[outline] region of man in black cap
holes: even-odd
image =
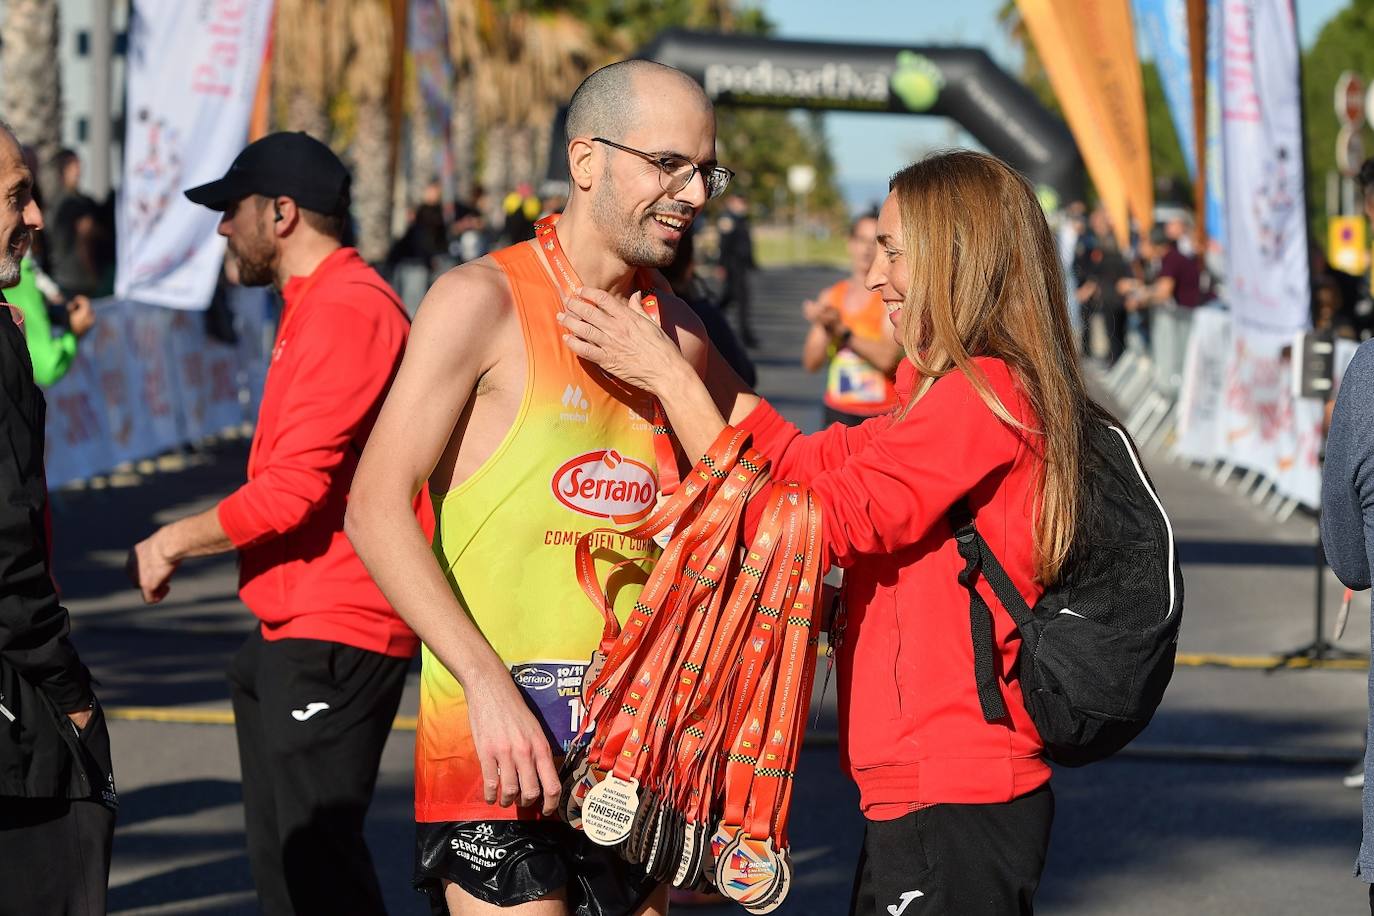
[[[247,483],[209,510],[167,525],[130,550],[129,573],[149,604],[167,595],[170,579],[182,559],[237,550],[240,558],[240,596],[261,621],[228,669],[241,762],[249,855],[262,908],[266,914],[383,914],[382,896],[362,833],[380,759],[418,641],[376,588],[343,532],[345,508],[356,465],[400,361],[410,326],[399,298],[353,249],[341,244],[348,224],[350,178],[344,166],[325,145],[302,133],[276,133],[247,146],[222,179],[186,192],[190,200],[224,213],[219,230],[228,240],[227,272],[232,282],[274,286],[285,300],[250,454]],[[432,531],[432,509],[419,497],[414,504],[423,526]]]

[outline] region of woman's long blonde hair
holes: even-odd
[[[897,199],[910,277],[898,336],[921,377],[912,402],[919,400],[937,379],[953,371],[962,371],[994,414],[1023,434],[1031,448],[1044,458],[1044,471],[1034,535],[1037,580],[1053,585],[1072,545],[1079,512],[1078,492],[1088,419],[1099,411],[1087,395],[1068,321],[1065,280],[1052,236],[1035,192],[1027,180],[995,157],[967,150],[936,153],[896,173],[889,186]],[[1000,358],[1013,369],[1041,426],[1037,429],[1025,428],[998,398],[971,360],[984,356]]]

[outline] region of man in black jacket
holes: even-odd
[[[751,295],[748,280],[748,273],[756,268],[747,203],[743,197],[733,194],[726,202],[727,211],[718,222],[720,237],[720,262],[724,272],[724,285],[719,308],[726,311],[733,304],[737,310],[740,336],[746,346],[752,348],[760,345],[752,324],[750,312]]]
[[[91,691],[89,675],[68,638],[70,616],[60,602],[50,571],[47,494],[43,463],[45,402],[35,383],[18,311],[5,304],[0,305],[0,534],[0,916],[59,913],[74,916],[104,914],[116,801],[106,723]],[[19,263],[44,220],[32,196],[33,181],[12,131],[0,121],[0,290],[19,281]]]

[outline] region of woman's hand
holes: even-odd
[[[565,330],[564,341],[571,350],[626,383],[660,396],[672,383],[672,379],[684,369],[695,374],[675,343],[663,332],[659,325],[642,307],[640,293],[636,292],[628,301],[602,290],[584,287],[575,296],[564,299],[564,310],[557,318]]]

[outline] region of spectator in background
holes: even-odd
[[[416,207],[407,230],[393,245],[387,259],[388,265],[393,266],[404,259],[422,262],[428,272],[435,268],[435,259],[448,253],[448,227],[443,208],[441,185],[436,181],[430,181],[421,192],[421,202]]]
[[[827,381],[823,405],[823,426],[836,422],[855,427],[868,418],[888,412],[900,404],[893,381],[903,353],[879,292],[868,290],[866,278],[876,256],[877,213],[867,213],[852,221],[847,245],[851,264],[850,276],[822,291],[815,300],[807,300],[802,309],[811,326],[804,343],[801,365],[809,372],[827,369]]]
[[[1126,339],[1126,321],[1125,294],[1132,284],[1133,277],[1130,265],[1118,246],[1106,211],[1099,207],[1089,216],[1089,230],[1079,242],[1074,269],[1077,302],[1084,307],[1087,314],[1100,316],[1104,324],[1108,343],[1107,363],[1112,366],[1124,352]],[[1085,321],[1083,352],[1090,353],[1090,322]]]
[[[80,190],[82,166],[79,156],[71,149],[63,149],[56,160],[60,178],[59,190],[50,209],[53,215],[48,234],[48,270],[65,297],[82,296],[93,298],[109,294],[113,286],[113,260],[110,254],[110,244],[99,204]]]
[[[1165,246],[1165,237],[1162,227],[1156,227],[1137,238],[1135,246],[1130,255],[1130,264],[1133,276],[1122,284],[1126,316],[1127,338],[1127,348],[1134,346],[1142,352],[1150,353],[1152,340],[1151,332],[1152,302],[1149,296],[1150,290],[1159,273],[1161,260]]]
[[[0,734],[0,915],[54,914],[104,916],[117,797],[112,772],[108,729],[90,686],[91,677],[68,638],[70,618],[60,602],[51,571],[48,503],[44,469],[44,398],[35,383],[23,336],[9,307],[0,307],[0,440],[6,444],[0,451],[0,717],[5,729]],[[20,264],[35,233],[43,228],[43,217],[32,196],[33,174],[24,163],[12,131],[0,121],[0,289],[11,287],[20,280]]]
[[[504,221],[501,238],[504,245],[509,245],[534,238],[534,224],[539,218],[543,208],[540,198],[535,195],[531,186],[527,183],[521,183],[503,199],[502,206]]]
[[[409,327],[400,301],[354,249],[340,245],[348,221],[350,175],[330,148],[302,133],[275,133],[248,145],[221,179],[185,192],[192,202],[223,212],[219,232],[228,238],[228,278],[247,286],[273,285],[285,300],[249,459],[248,482],[213,508],[159,528],[130,551],[128,571],[148,604],[163,600],[177,566],[186,558],[238,551],[241,598],[261,621],[230,664],[229,677],[241,763],[248,850],[260,904],[267,915],[302,913],[384,914],[382,894],[362,832],[381,758],[418,640],[381,595],[343,533],[344,514],[356,464],[402,357]],[[430,531],[427,499],[413,505]]]
[[[1204,272],[1200,256],[1183,251],[1190,227],[1182,218],[1172,218],[1164,226],[1158,271],[1153,281],[1144,292],[1144,302],[1150,308],[1152,353],[1157,375],[1156,387],[1167,396],[1176,397],[1181,387],[1183,368],[1195,310],[1209,300],[1204,290]]]
[[[35,381],[42,387],[49,387],[65,376],[75,358],[78,342],[94,325],[94,311],[88,298],[80,295],[64,300],[59,287],[40,269],[32,247],[20,263],[20,280],[7,294],[10,304],[22,311],[24,331]],[[37,159],[32,149],[26,146],[23,151],[24,164],[31,174],[37,174]],[[35,202],[41,210],[43,201],[36,185],[32,190]],[[54,324],[62,328],[58,336],[53,334]]]
[[[89,299],[83,295],[74,296],[64,302],[51,303],[43,292],[39,269],[31,257],[25,257],[21,263],[21,281],[9,294],[10,303],[22,312],[24,318],[23,327],[35,381],[42,387],[50,387],[64,377],[74,362],[80,341],[95,325],[95,314]],[[55,286],[49,291],[57,293]]]
[[[1344,307],[1341,287],[1339,281],[1329,273],[1317,277],[1314,282],[1312,322],[1314,331],[1326,334],[1332,338],[1358,339],[1350,315]]]
[[[456,201],[450,252],[457,263],[465,263],[484,256],[490,248],[485,215],[486,199],[485,191],[479,186],[474,187],[471,202]]]
[[[1056,234],[1056,242],[1065,279],[1066,301],[1071,327],[1076,340],[1082,340],[1084,325],[1083,309],[1077,302],[1073,294],[1074,261],[1079,242],[1086,231],[1086,205],[1081,201],[1072,201],[1060,214]]]
[[[746,347],[753,348],[759,345],[750,316],[750,293],[748,275],[756,266],[747,202],[741,195],[730,195],[725,202],[726,212],[718,221],[720,262],[724,275],[724,288],[719,306],[723,312],[732,306],[736,308],[740,336]]]
[[[430,181],[421,192],[421,202],[415,208],[405,233],[392,244],[385,261],[386,275],[405,303],[408,314],[413,315],[439,266],[440,258],[447,258],[449,250],[449,233],[442,200],[442,189],[438,181]]]
[[[679,241],[674,261],[661,271],[675,292],[701,319],[710,340],[720,354],[745,383],[754,388],[757,381],[756,367],[715,302],[709,290],[695,273],[694,232],[690,227]]]

